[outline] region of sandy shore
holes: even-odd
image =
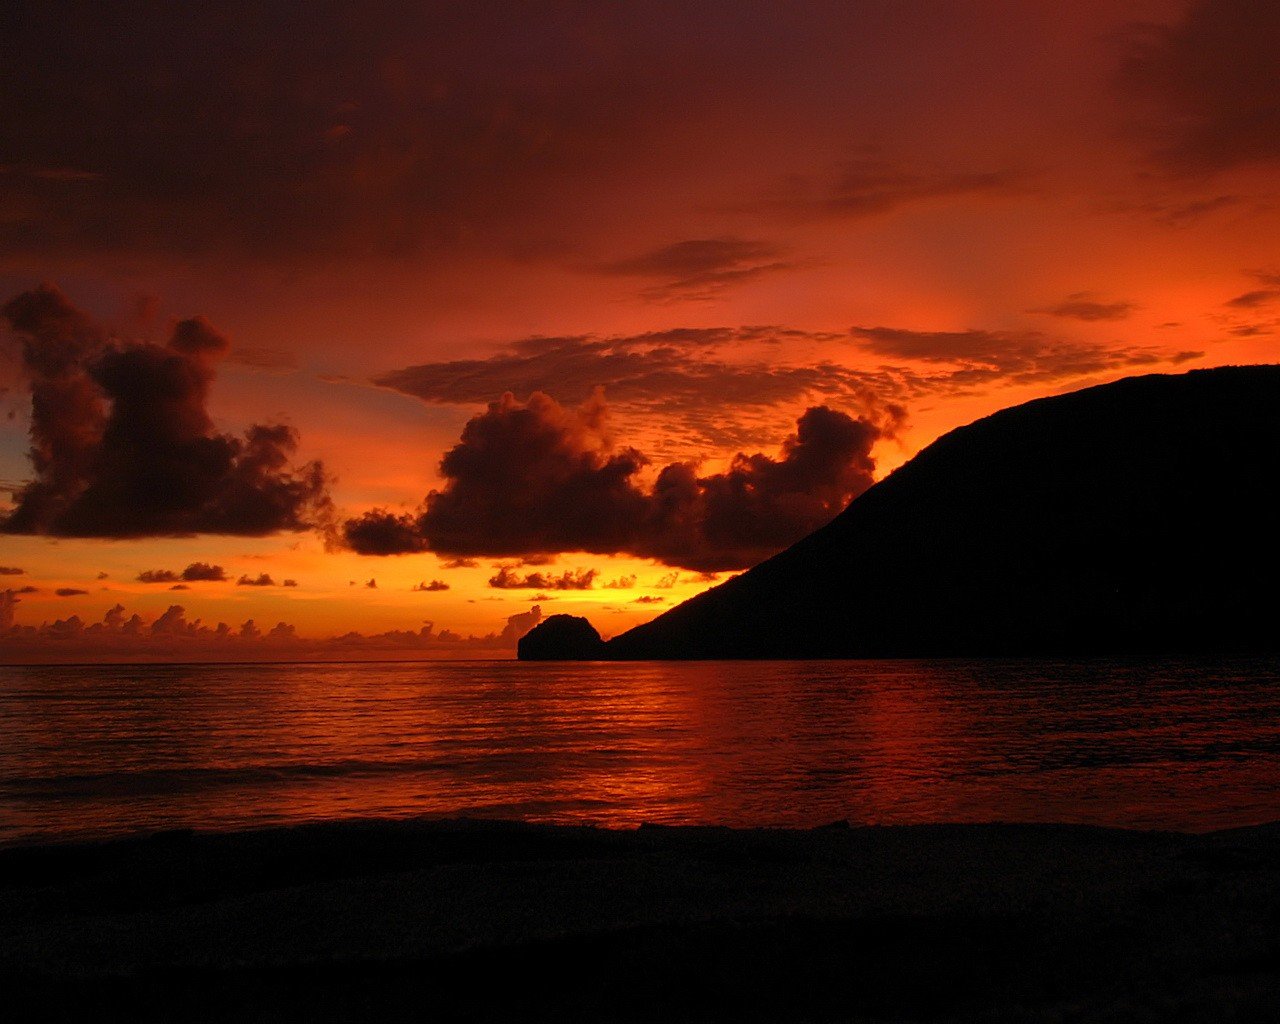
[[[1276,1020],[1280,1001],[1280,824],[1200,836],[1047,826],[941,826],[799,831],[647,828],[629,831],[474,822],[341,823],[220,835],[179,833],[104,843],[0,850],[0,991],[13,1020],[520,1020],[1195,1021]]]

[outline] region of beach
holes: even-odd
[[[471,820],[411,820],[332,823],[223,833],[180,830],[98,842],[0,849],[0,987],[15,1020],[660,1020],[1037,1021],[1272,1020],[1280,998],[1280,824],[1199,834],[1043,825],[937,825],[851,828],[841,822],[811,830],[649,826],[626,830]]]

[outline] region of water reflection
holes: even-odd
[[[409,665],[197,666],[3,669],[0,697],[0,840],[189,825],[216,828],[336,817],[464,813],[620,825],[643,822],[811,825],[843,817],[855,822],[1033,820],[1204,829],[1280,818],[1280,662],[1273,660],[1206,663],[891,662],[550,664],[472,663]]]

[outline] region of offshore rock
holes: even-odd
[[[585,617],[557,614],[547,618],[517,642],[519,660],[594,660],[606,658],[605,645],[598,632]]]

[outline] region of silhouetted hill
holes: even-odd
[[[1199,652],[1280,650],[1280,519],[1274,493],[1280,474],[1280,366],[1251,366],[1138,377],[1013,407],[947,434],[856,500],[831,523],[763,564],[608,642],[609,658],[754,658]]]

